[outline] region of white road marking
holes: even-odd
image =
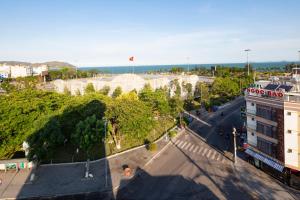
[[[193,144],[189,149],[189,151],[192,151],[195,145]]]
[[[191,143],[187,143],[189,144],[185,147],[185,150],[187,150],[190,145],[191,147]],[[183,148],[183,147],[182,146],[182,148]]]
[[[214,151],[213,156],[212,154],[212,159],[215,159],[215,157],[217,153],[217,151]]]
[[[219,154],[218,155],[216,160],[219,161],[222,156],[223,155]]]
[[[179,148],[184,142],[184,141],[180,141],[177,145]]]
[[[204,147],[202,146],[201,146],[198,152],[198,154],[200,154]]]
[[[202,154],[203,157],[206,153],[208,149],[205,148]]]
[[[183,148],[187,143],[188,142],[183,142],[183,144],[178,147]]]
[[[193,152],[194,153],[198,150],[199,146],[196,146],[196,147]]]
[[[182,140],[176,140],[174,144],[176,145]]]
[[[212,151],[210,149],[206,155],[206,156],[208,159]]]

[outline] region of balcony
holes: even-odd
[[[260,121],[261,122],[272,126],[276,126],[277,128],[278,123],[271,120],[266,119],[262,117],[260,117],[251,113],[247,112],[246,115],[250,117],[254,117],[256,121]]]
[[[300,103],[300,93],[296,93],[294,94],[288,93],[290,94],[286,94],[284,97],[284,101],[289,102],[291,102]]]

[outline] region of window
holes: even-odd
[[[276,148],[277,148],[276,144],[273,143],[258,137],[257,140],[257,146],[259,150],[271,156],[276,158],[276,151],[277,153]]]
[[[273,108],[267,106],[257,105],[256,108],[256,115],[263,118],[274,121],[276,120],[276,110]]]
[[[254,136],[254,133],[252,131],[251,135]]]
[[[287,115],[291,116],[291,112],[287,112]]]
[[[290,134],[293,132],[290,130],[286,131]]]
[[[288,153],[292,153],[292,149],[288,149]]]
[[[254,121],[254,118],[252,116],[252,121]]]
[[[254,103],[251,103],[251,106],[254,106]]]
[[[276,138],[277,138],[276,129],[276,127],[272,126],[259,122],[257,122],[257,126],[256,131],[269,137]]]

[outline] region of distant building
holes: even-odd
[[[269,81],[258,81],[247,89],[245,92],[246,105],[247,123],[247,139],[248,147],[246,151],[253,159],[255,166],[263,168],[270,168],[270,170],[280,174],[284,177],[295,171],[300,171],[300,74],[294,74],[289,77],[274,77]]]
[[[43,76],[48,73],[48,69],[47,65],[32,66],[30,65],[12,65],[2,64],[4,65],[0,65],[0,77],[3,78],[15,78],[22,77],[35,76],[40,75],[38,76]]]

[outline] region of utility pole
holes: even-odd
[[[248,56],[250,55],[248,55],[251,50],[249,49],[245,49],[247,50],[243,50],[246,52],[247,58],[247,66],[248,74],[247,72],[248,76],[250,75],[249,62],[249,57]]]
[[[108,174],[108,162],[107,157],[105,154],[106,158],[105,169],[105,186],[107,189],[108,180],[108,176],[107,178]],[[105,153],[106,155],[107,154],[106,149],[106,142],[107,136],[106,138],[107,132],[106,134],[107,130],[107,121],[104,117],[105,122],[104,123],[105,136],[104,141],[104,147]]]
[[[202,109],[202,83],[200,83],[200,106]]]
[[[238,163],[237,162],[237,154],[236,139],[236,129],[237,128],[233,127],[233,132],[232,132],[234,139],[234,164]]]

